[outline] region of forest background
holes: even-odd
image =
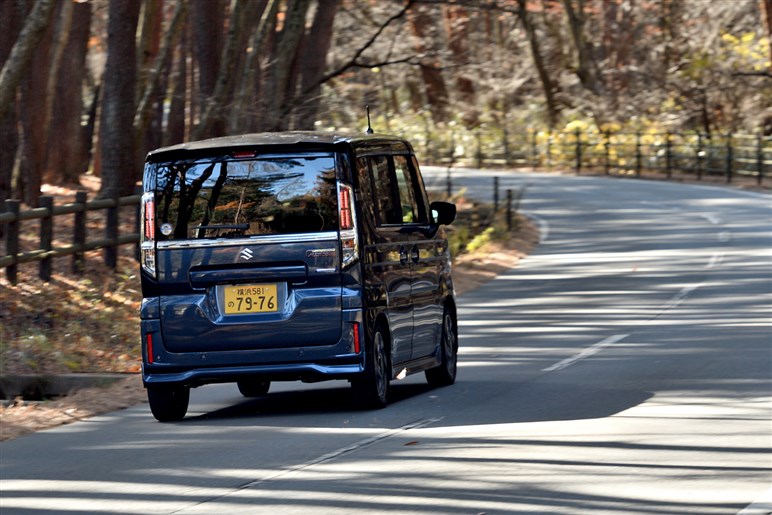
[[[404,135],[419,145],[450,130],[478,134],[493,130],[513,133],[568,129],[648,131],[698,131],[706,136],[735,131],[772,135],[772,0],[0,0],[0,211],[6,198],[18,198],[34,208],[43,183],[76,185],[84,172],[100,177],[103,198],[131,194],[141,174],[143,157],[151,149],[190,140],[255,131],[298,129],[364,129],[366,104],[371,107],[376,130]]]

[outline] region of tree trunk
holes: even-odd
[[[239,58],[243,54],[249,40],[248,36],[259,18],[257,11],[265,6],[255,2],[237,2],[230,18],[229,29],[225,46],[220,61],[220,65],[216,76],[217,80],[212,93],[203,105],[203,110],[200,122],[193,132],[192,139],[199,139],[212,132],[217,135],[223,134],[227,123],[227,113],[237,79],[241,75],[239,65],[243,65],[243,60]]]
[[[286,127],[287,119],[280,114],[287,112],[285,104],[293,99],[288,90],[289,85],[292,81],[291,75],[298,48],[305,31],[305,16],[311,4],[310,0],[289,0],[284,19],[284,25],[277,38],[270,64],[266,72],[261,105],[262,116],[261,125],[261,130],[280,130]]]
[[[16,90],[30,63],[31,57],[38,49],[38,42],[42,39],[50,21],[56,2],[55,0],[37,0],[32,10],[27,17],[23,28],[8,57],[4,62],[0,76],[0,118],[15,104]],[[12,9],[11,1],[5,0],[2,3],[11,5],[3,9]]]
[[[547,119],[550,130],[557,124],[558,110],[555,95],[556,90],[554,84],[551,79],[542,55],[537,34],[529,13],[527,9],[527,0],[518,0],[519,9],[518,13],[529,41],[532,57],[535,66],[541,82],[545,97],[547,113]]]
[[[135,112],[136,76],[136,47],[135,38],[139,16],[141,0],[122,0],[109,3],[107,51],[100,130],[102,178],[101,197],[113,198],[132,193],[139,174],[139,170],[135,158],[134,134],[133,125]]]
[[[218,76],[219,64],[222,54],[223,43],[224,9],[222,0],[193,0],[191,4],[191,22],[194,55],[198,66],[198,103],[203,118],[206,106],[214,92]],[[218,117],[206,130],[196,128],[196,135],[193,139],[224,135],[225,130],[222,119]]]
[[[5,115],[0,115],[0,213],[5,212],[5,200],[12,197],[12,178],[17,156],[18,144],[17,111],[15,102],[13,102],[14,108],[6,110]],[[0,61],[5,62],[10,54],[17,36],[21,28],[21,16],[17,9],[16,2],[0,2]],[[5,224],[0,224],[0,236],[3,236]],[[14,98],[16,89],[14,87]]]
[[[769,63],[769,69],[772,73],[772,0],[759,0],[762,4],[766,29],[768,43],[770,55]]]
[[[331,44],[333,32],[333,26],[338,4],[338,0],[319,0],[311,28],[308,34],[302,57],[300,90],[302,103],[296,111],[296,119],[295,128],[312,130],[319,110],[321,99],[321,86],[320,81],[325,71],[327,55]]]
[[[166,146],[183,142],[185,138],[185,117],[186,95],[186,87],[188,79],[187,68],[187,37],[183,37],[182,41],[177,50],[178,54],[178,61],[170,79],[171,83],[171,101],[167,125],[164,131],[163,145]]]
[[[134,128],[138,152],[137,159],[142,159],[148,151],[161,145],[161,125],[163,114],[164,91],[168,80],[168,70],[171,65],[173,51],[185,28],[184,22],[187,15],[187,6],[186,2],[179,2],[176,7],[163,41],[163,45],[155,53],[155,61],[147,66],[146,76],[144,80],[144,89],[140,98],[134,120]]]
[[[449,102],[449,96],[446,84],[440,68],[440,62],[435,56],[430,54],[431,46],[426,44],[429,39],[428,29],[434,25],[434,19],[423,6],[417,6],[411,13],[409,17],[410,25],[415,37],[415,46],[417,53],[423,56],[420,66],[421,76],[424,83],[427,102],[431,110],[432,117],[435,123],[446,121]]]
[[[600,82],[600,74],[592,53],[592,45],[585,37],[585,27],[584,0],[563,0],[566,11],[573,40],[577,55],[577,68],[576,73],[584,87],[596,95],[601,95],[602,84]],[[578,2],[574,8],[574,1]]]
[[[64,48],[56,75],[51,126],[51,134],[49,138],[49,155],[48,170],[52,173],[51,178],[56,182],[78,184],[79,176],[88,168],[88,161],[83,159],[84,155],[83,147],[91,143],[84,141],[84,132],[81,127],[81,117],[84,111],[83,94],[83,71],[86,66],[86,58],[90,34],[91,2],[71,3],[71,20]]]
[[[164,33],[163,22],[164,0],[144,0],[144,5],[141,11],[140,34],[138,41],[137,56],[138,60],[137,67],[138,80],[137,85],[137,92],[138,110],[142,101],[147,99],[148,120],[136,134],[137,162],[141,162],[148,151],[160,146],[161,129],[160,125],[163,112],[163,99],[165,87],[164,81],[168,77],[163,73],[168,66],[169,58],[158,54],[162,52],[168,52],[167,48],[161,48],[161,35],[168,37],[172,31],[168,28]],[[183,5],[188,5],[180,1],[177,8]]]
[[[22,157],[20,164],[19,187],[22,199],[28,206],[37,207],[44,172],[47,164],[48,146],[48,131],[51,114],[50,108],[49,77],[51,66],[54,35],[54,24],[48,23],[35,48],[35,57],[20,85],[20,115],[23,138]],[[34,8],[30,16],[34,16]]]
[[[457,69],[454,74],[455,88],[462,113],[463,122],[468,129],[477,125],[479,118],[476,103],[475,85],[471,77],[462,71],[470,65],[469,38],[469,30],[470,18],[467,10],[461,6],[444,6],[443,10],[445,30],[447,36],[448,46],[451,52],[452,60]]]
[[[251,48],[243,68],[234,104],[234,109],[238,110],[238,115],[233,121],[232,129],[236,132],[253,132],[259,130],[262,125],[262,113],[260,109],[264,74],[261,61],[267,52],[264,50],[273,47],[277,21],[281,0],[267,0],[263,8],[259,24],[252,37]]]

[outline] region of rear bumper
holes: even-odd
[[[312,382],[336,379],[349,379],[362,373],[364,369],[362,364],[334,365],[321,365],[310,363],[296,364],[220,367],[191,369],[179,372],[163,373],[148,373],[146,365],[143,370],[143,381],[144,385],[169,384],[192,386],[223,382],[234,382],[244,378],[256,378],[275,381],[289,381],[300,380],[306,382]]]
[[[332,345],[306,346],[293,346],[278,348],[259,348],[259,338],[254,349],[179,353],[171,352],[165,347],[159,319],[141,319],[143,368],[142,372],[143,382],[146,386],[156,384],[174,384],[194,387],[211,383],[234,382],[242,379],[253,378],[275,381],[298,381],[313,382],[335,379],[352,379],[364,372],[364,357],[362,352],[356,354],[354,342],[354,325],[362,322],[361,310],[344,310],[340,341]],[[292,342],[292,334],[287,334],[287,341]]]

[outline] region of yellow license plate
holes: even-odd
[[[258,285],[249,285],[229,286],[223,287],[224,297],[224,310],[225,314],[242,314],[272,312],[278,311],[277,284],[260,284]]]

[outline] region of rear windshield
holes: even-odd
[[[235,238],[258,235],[269,235],[338,230],[337,190],[334,155],[307,155],[258,157],[244,160],[204,160],[155,164],[156,182],[156,219],[159,229],[158,240]]]

